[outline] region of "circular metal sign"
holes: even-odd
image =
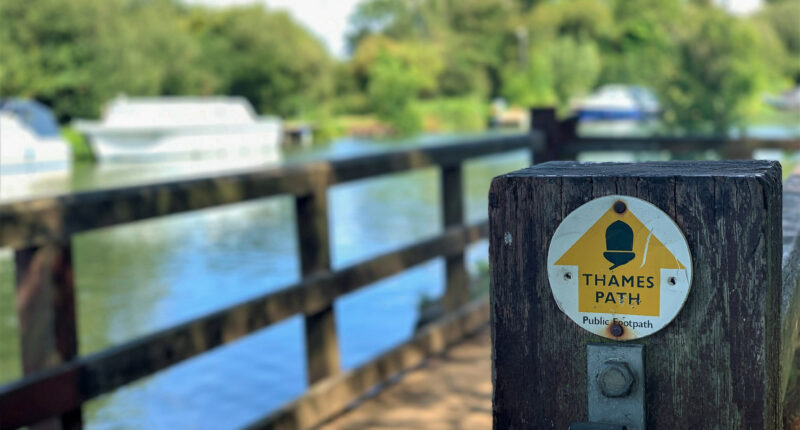
[[[692,282],[692,262],[688,245],[680,229],[668,215],[650,203],[634,197],[616,195],[598,198],[583,205],[569,214],[557,228],[551,240],[547,261],[550,286],[558,307],[578,325],[595,334],[614,340],[629,340],[644,337],[659,331],[673,320],[685,303]]]

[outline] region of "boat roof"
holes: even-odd
[[[210,125],[250,124],[256,121],[257,116],[249,102],[242,97],[118,97],[109,104],[103,118],[103,124],[107,126],[177,126]]]
[[[0,112],[7,113],[16,118],[19,122],[33,133],[42,137],[51,137],[60,135],[58,123],[51,110],[45,105],[35,100],[29,99],[11,98],[0,99]]]

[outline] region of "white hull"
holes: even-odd
[[[59,137],[39,137],[26,128],[14,117],[7,114],[0,114],[0,175],[5,175],[60,171],[68,171],[71,166],[71,149],[67,142]]]
[[[77,123],[75,127],[87,135],[96,157],[101,161],[119,161],[148,160],[172,158],[237,157],[255,156],[270,161],[279,160],[279,146],[281,135],[280,123],[276,121],[263,121],[252,124],[240,125],[191,126],[145,128],[109,127],[87,123]]]

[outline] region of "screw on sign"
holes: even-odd
[[[649,335],[666,326],[677,314],[687,298],[691,283],[691,258],[686,240],[678,227],[670,217],[648,202],[628,196],[607,196],[590,201],[569,214],[556,230],[551,240],[548,255],[548,276],[552,293],[560,309],[584,329],[604,337],[617,340],[629,340]]]

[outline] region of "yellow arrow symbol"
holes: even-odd
[[[610,209],[556,261],[555,265],[578,266],[579,312],[656,316],[660,314],[661,269],[686,269],[678,260],[649,229],[628,210],[620,214]]]

